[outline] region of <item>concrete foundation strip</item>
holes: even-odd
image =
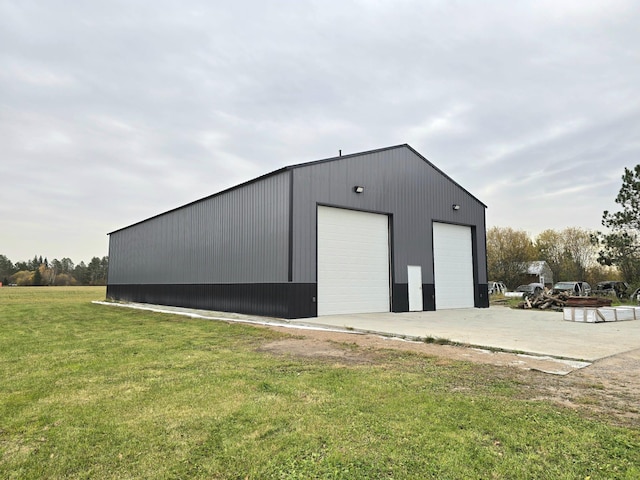
[[[365,332],[343,329],[334,329],[327,327],[319,327],[307,325],[295,324],[297,325],[290,324],[285,321],[273,321],[255,320],[243,318],[221,317],[190,312],[178,308],[151,306],[142,304],[130,303],[122,303],[99,301],[92,301],[93,304],[120,307],[147,311],[159,313],[165,313],[195,318],[223,321],[233,323],[241,323],[257,325],[278,327],[308,330],[325,331],[340,333],[359,334],[365,334]]]

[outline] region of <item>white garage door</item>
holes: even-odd
[[[386,312],[390,311],[389,236],[388,216],[384,215],[319,206],[318,211],[317,255],[318,267],[318,296],[318,315],[353,313]]]
[[[470,227],[439,223],[433,223],[434,271],[436,310],[441,309],[464,308],[474,307],[473,257],[472,252],[472,240]]]

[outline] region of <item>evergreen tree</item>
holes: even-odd
[[[31,270],[30,262],[18,261],[20,262],[16,262],[15,267],[15,271],[27,271]]]
[[[632,283],[640,282],[640,165],[636,165],[633,169],[625,169],[622,179],[622,185],[615,201],[622,209],[617,212],[604,211],[602,225],[610,230],[609,233],[600,233],[594,236],[594,240],[601,248],[598,261],[604,265],[614,265],[619,268],[625,281]]]
[[[74,268],[75,266],[73,261],[69,258],[65,257],[60,261],[61,265],[61,272],[64,273],[69,274],[73,273]]]
[[[88,275],[88,271],[87,267],[82,260],[78,265],[76,265],[73,272],[73,276],[80,285],[89,285],[90,279]]]
[[[108,276],[108,272],[109,258],[108,256],[104,256],[101,260],[102,276],[103,284],[105,285],[107,284]]]
[[[107,279],[108,261],[108,257],[104,257],[101,259],[98,257],[93,257],[87,267],[89,282],[90,285],[105,285]]]
[[[4,255],[0,255],[0,281],[3,285],[9,283],[9,278],[12,274],[16,272],[15,268],[12,262]]]
[[[39,268],[36,268],[34,273],[33,280],[33,284],[34,286],[38,286],[42,285],[42,276]]]

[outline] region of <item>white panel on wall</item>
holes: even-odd
[[[408,265],[407,267],[408,287],[408,295],[409,311],[423,311],[423,298],[422,275],[422,270],[421,266]]]

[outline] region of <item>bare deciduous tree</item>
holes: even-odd
[[[536,260],[536,251],[528,233],[521,230],[515,230],[509,227],[493,227],[487,231],[487,259],[489,276],[491,280],[502,281],[511,289],[516,287],[522,274],[523,266],[528,262]]]

